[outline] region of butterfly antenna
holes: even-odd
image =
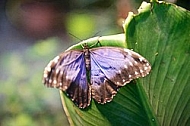
[[[79,38],[78,37],[71,33],[68,34],[75,38],[81,41],[83,40]]]
[[[101,31],[99,31],[95,33],[94,36],[94,37],[98,35]]]

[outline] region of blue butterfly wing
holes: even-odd
[[[54,58],[47,66],[44,71],[44,79],[43,77],[44,84],[50,87],[58,88],[66,92],[67,94],[76,105],[80,107],[78,108],[84,108],[90,105],[91,97],[91,91],[87,81],[85,64],[84,57],[84,53],[81,51],[67,51]]]
[[[137,78],[146,76],[149,72],[151,68],[150,65],[147,60],[138,54],[128,49],[126,49],[115,47],[101,47],[97,48],[94,48],[90,50],[91,56],[91,80],[92,96],[98,103],[102,103],[103,104],[112,100],[114,95],[117,93],[117,89],[122,86],[123,86],[127,83],[128,83],[132,80]]]

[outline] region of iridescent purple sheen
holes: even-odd
[[[151,67],[148,61],[140,55],[128,49],[121,48],[117,47],[101,47],[89,49],[86,45],[83,51],[73,50],[67,51],[61,54],[50,62],[47,66],[44,71],[44,76],[43,80],[44,84],[50,87],[55,87],[60,89],[66,92],[73,102],[80,108],[85,108],[90,105],[91,97],[99,103],[104,104],[111,101],[116,94],[118,89],[128,83],[132,80],[137,78],[146,76],[151,71]],[[89,78],[86,77],[88,72]],[[86,81],[90,79],[90,82]]]

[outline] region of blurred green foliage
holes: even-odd
[[[32,46],[27,48],[22,52],[17,51],[8,53],[2,56],[1,57],[0,65],[3,66],[1,71],[0,88],[0,107],[1,105],[0,114],[0,125],[5,126],[27,126],[32,125],[30,126],[41,125],[61,125],[63,124],[68,125],[66,117],[63,113],[58,90],[52,90],[47,88],[43,86],[42,81],[42,76],[43,70],[48,61],[56,55],[62,50],[58,48],[58,44],[60,40],[56,38],[50,38],[50,39],[42,41],[37,42],[36,44]]]
[[[89,15],[90,14],[85,14],[71,13],[67,18],[66,27],[67,25],[67,31],[68,31],[74,35],[76,36],[80,36],[80,38],[84,38],[91,35],[93,32],[91,31],[95,31],[95,20],[92,18],[95,18]]]

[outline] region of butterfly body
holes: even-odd
[[[88,45],[85,43],[83,47],[83,49],[84,55],[86,68],[89,72],[91,68],[91,66],[90,62],[91,64],[90,59],[90,51]]]
[[[44,84],[50,87],[55,87],[60,89],[66,92],[73,102],[80,108],[85,108],[90,105],[91,98],[92,98],[99,103],[103,104],[111,101],[116,94],[118,89],[128,83],[132,80],[137,78],[147,76],[145,75],[149,74],[151,68],[149,62],[144,58],[138,54],[128,49],[121,48],[117,47],[100,47],[89,49],[88,45],[86,44],[82,46],[84,50],[71,50],[64,52],[52,60],[47,66],[44,71],[44,76],[43,80]],[[89,73],[89,76],[86,74]]]

